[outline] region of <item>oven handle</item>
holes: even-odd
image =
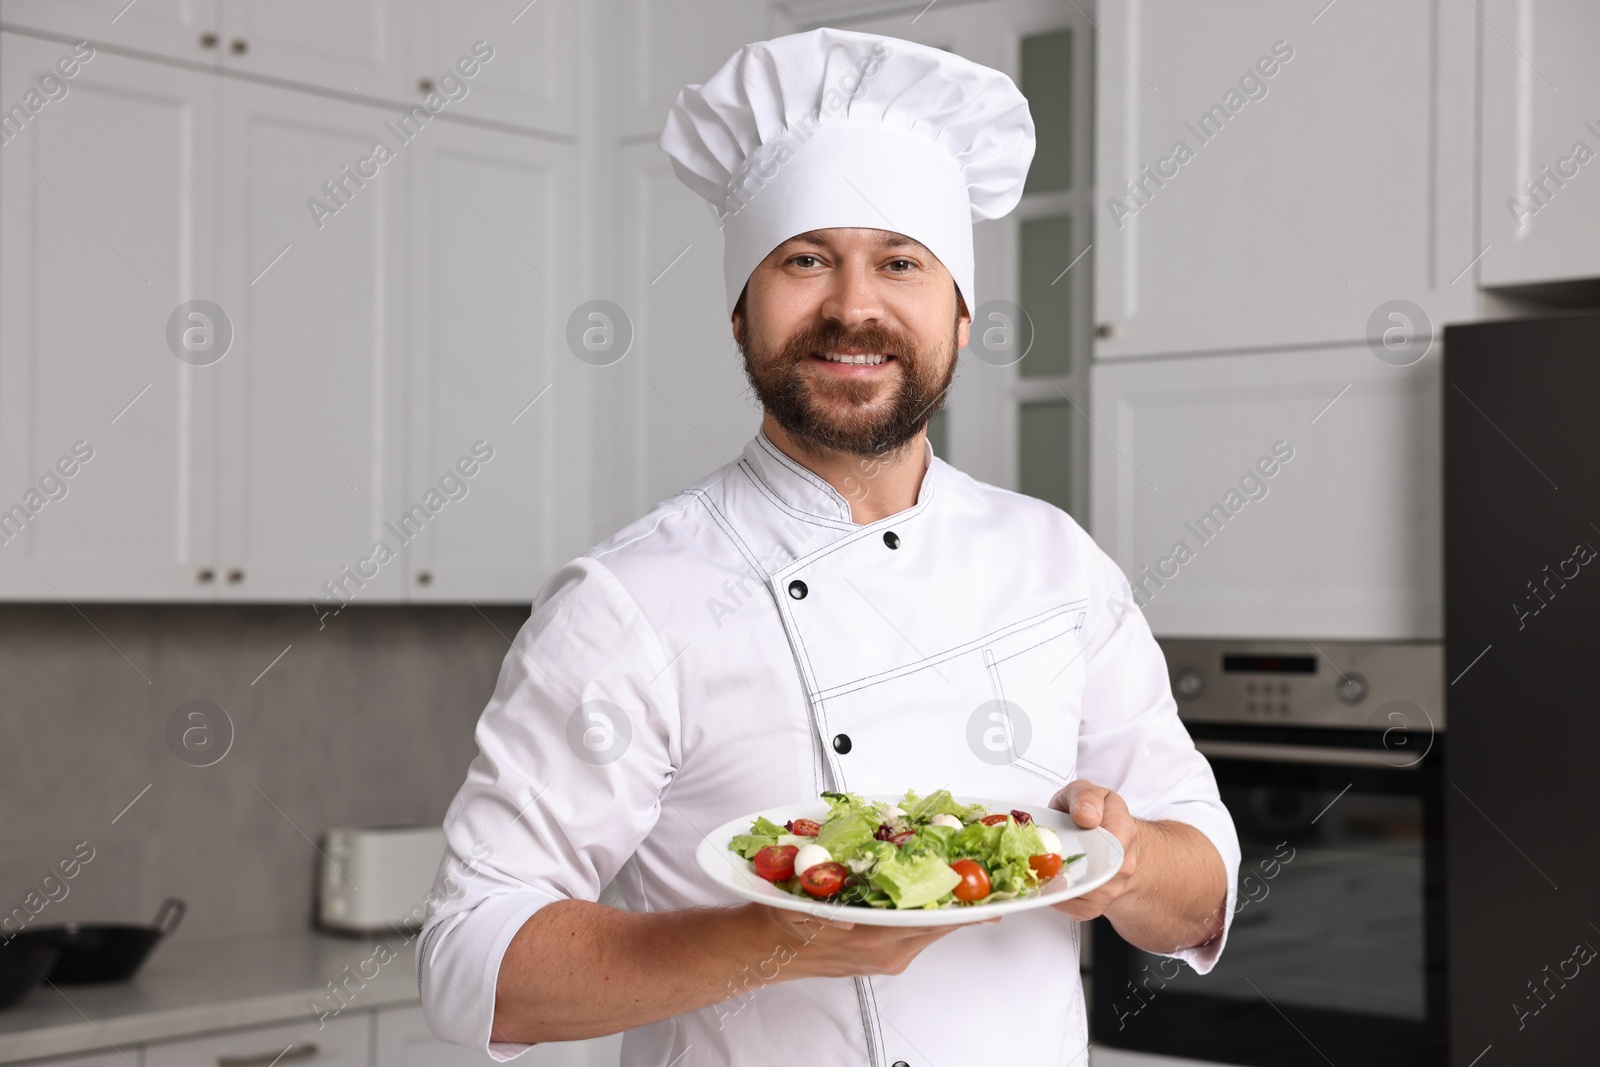
[[[1396,753],[1375,750],[1284,744],[1229,741],[1203,739],[1194,741],[1196,750],[1209,757],[1261,761],[1372,767],[1389,770],[1416,770],[1420,768],[1421,760],[1410,763],[1395,764]]]

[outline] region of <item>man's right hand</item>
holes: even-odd
[[[751,967],[772,980],[808,977],[851,977],[861,975],[900,975],[926,947],[959,929],[954,925],[925,927],[860,925],[844,919],[824,919],[758,904],[745,905],[764,923],[774,942],[770,955]],[[999,917],[982,922],[1000,922]],[[841,915],[849,910],[841,906]]]

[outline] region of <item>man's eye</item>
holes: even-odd
[[[809,254],[803,254],[795,256],[794,258],[790,261],[802,266],[806,266],[807,265],[799,262],[802,260],[810,260],[814,261],[818,258],[813,255]]]
[[[891,261],[891,265],[898,264],[903,264],[906,270],[911,269],[914,265],[909,259],[898,259]]]

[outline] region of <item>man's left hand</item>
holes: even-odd
[[[1102,827],[1118,839],[1124,849],[1124,859],[1117,873],[1103,885],[1081,896],[1052,906],[1077,921],[1086,921],[1105,914],[1121,901],[1136,899],[1147,886],[1147,880],[1138,874],[1138,841],[1145,824],[1133,816],[1124,800],[1114,791],[1081,779],[1072,782],[1060,790],[1050,802],[1050,808],[1069,813],[1079,827],[1086,829]]]

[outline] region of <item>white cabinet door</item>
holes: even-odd
[[[408,65],[410,42],[408,5],[390,0],[341,0],[335,4],[322,0],[222,0],[224,40],[220,48],[222,64],[228,68],[321,89],[410,102],[417,95]]]
[[[381,1010],[377,1014],[375,1067],[470,1067],[495,1063],[491,1058],[472,1049],[439,1041],[428,1029],[420,1007]],[[620,1060],[621,1034],[583,1041],[537,1044],[515,1061],[528,1067],[615,1067]]]
[[[608,533],[642,514],[652,506],[736,457],[760,424],[760,406],[752,399],[728,318],[722,274],[722,238],[707,204],[677,182],[667,157],[652,142],[619,149],[612,261],[625,267],[609,286],[633,330],[632,348],[622,360],[593,369],[597,399],[597,524]]]
[[[13,1067],[142,1067],[143,1047],[124,1045],[119,1050],[67,1057],[25,1061],[13,1065]]]
[[[405,372],[406,155],[417,150],[396,135],[390,111],[230,78],[222,79],[223,113],[220,303],[233,322],[235,351],[223,363],[220,433],[220,548],[223,594],[230,598],[298,601],[324,595],[323,582],[339,583],[357,602],[395,601],[402,586],[402,561],[373,560],[368,553],[397,509],[404,452],[403,396]],[[383,164],[372,156],[376,142],[385,141],[395,157]],[[424,127],[414,138],[429,138],[436,131]]]
[[[1178,0],[1104,0],[1098,8],[1095,254],[1098,358],[1360,341],[1379,305],[1398,298],[1419,304],[1436,324],[1471,313],[1473,297],[1466,269],[1480,249],[1472,246],[1474,15],[1471,5],[1350,0],[1325,7],[1242,0],[1199,5]]]
[[[589,371],[566,346],[566,324],[577,301],[574,276],[583,262],[577,225],[573,148],[533,138],[441,123],[427,130],[411,151],[413,171],[410,326],[411,414],[406,443],[411,458],[405,498],[390,512],[392,537],[409,540],[408,597],[415,600],[528,603],[553,568],[587,547]]]
[[[197,366],[205,353],[168,347],[169,321],[186,300],[213,299],[215,79],[204,74],[100,51],[61,82],[66,94],[43,103],[20,128],[8,127],[0,161],[0,477],[0,599],[207,599],[215,587],[198,579],[214,562],[211,485],[212,389],[218,366]],[[0,32],[0,99],[18,103],[72,46]],[[89,462],[55,466],[81,440]]]
[[[0,17],[7,27],[21,27],[177,59],[193,63],[216,64],[220,50],[220,0],[29,0],[5,0],[0,5]]]
[[[1441,636],[1441,501],[1439,359],[1436,352],[1408,367],[1389,366],[1364,347],[1097,364],[1093,371],[1092,530],[1097,542],[1122,568],[1151,627],[1160,636],[1382,639],[1436,639]]]
[[[148,1044],[144,1050],[144,1067],[268,1067],[275,1062],[283,1067],[369,1067],[371,1050],[371,1019],[366,1012],[331,1020],[320,1025],[309,1013],[306,1022],[248,1029],[172,1042]]]
[[[704,83],[741,45],[769,38],[773,20],[767,4],[738,0],[675,0],[671,3],[658,3],[653,0],[616,0],[603,8],[606,20],[601,26],[600,39],[609,42],[599,58],[607,77],[600,81],[604,90],[618,94],[614,100],[617,136],[632,138],[647,136],[653,141],[660,134],[670,105],[684,85]]]
[[[1483,128],[1481,221],[1483,242],[1491,247],[1479,265],[1479,281],[1486,287],[1600,277],[1600,71],[1593,58],[1593,44],[1600,39],[1600,6],[1589,0],[1486,0],[1480,10],[1487,27],[1480,32],[1483,56]]]
[[[580,0],[539,0],[535,3],[494,0],[413,0],[412,83],[427,79],[448,99],[447,113],[493,120],[560,134],[575,134],[577,119],[579,56],[596,45],[579,37]]]

